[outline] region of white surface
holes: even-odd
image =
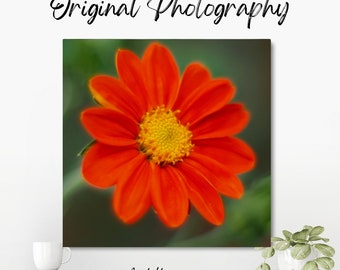
[[[340,60],[339,49],[338,21],[339,1],[331,0],[324,3],[319,1],[290,1],[291,6],[286,21],[279,27],[274,19],[258,17],[254,18],[251,30],[246,28],[247,17],[231,17],[214,26],[211,18],[197,20],[193,18],[163,16],[158,22],[153,22],[151,10],[142,9],[136,19],[124,18],[100,18],[91,26],[87,25],[84,18],[79,16],[56,21],[52,17],[49,1],[3,1],[0,19],[1,29],[0,57],[1,73],[1,98],[0,115],[1,119],[0,208],[0,269],[33,269],[32,241],[61,241],[62,235],[62,38],[270,38],[272,42],[273,64],[272,72],[273,84],[273,186],[272,213],[273,235],[279,234],[282,229],[296,230],[306,224],[323,225],[326,229],[325,234],[337,251],[335,258],[336,264],[340,264],[340,215],[338,209],[340,198],[338,194],[340,175],[340,147],[339,64]],[[122,269],[155,269],[162,266],[164,270],[187,269],[253,269],[261,262],[260,253],[251,249],[99,249],[73,249],[73,256],[70,262],[62,266],[61,269]]]

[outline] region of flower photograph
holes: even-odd
[[[271,214],[271,47],[270,40],[99,40],[64,39],[63,45],[63,243],[68,246],[79,247],[239,247],[266,246],[270,244]]]

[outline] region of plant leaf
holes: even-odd
[[[313,228],[312,226],[306,225],[302,228],[308,230],[309,233]]]
[[[270,258],[271,257],[275,254],[275,251],[273,247],[267,247],[263,249],[262,252],[262,257],[266,259],[266,258]]]
[[[270,270],[271,269],[269,265],[267,263],[263,263],[255,270]]]
[[[310,236],[308,240],[311,241],[317,241],[321,240],[325,242],[327,242],[330,240],[327,238],[323,238],[319,236],[315,235],[316,236]]]
[[[303,266],[302,270],[318,270],[318,266],[316,262],[314,261],[309,261]]]
[[[295,259],[300,260],[304,259],[310,255],[311,251],[311,246],[307,244],[297,244],[292,248],[291,252],[291,256]]]
[[[284,250],[288,249],[290,246],[290,242],[288,241],[282,240],[284,241],[279,241],[274,244],[273,246],[275,250],[283,251]]]
[[[310,241],[317,241],[323,239],[319,236],[311,236],[307,239]]]
[[[324,232],[324,227],[320,226],[317,226],[313,228],[310,232],[310,236],[314,236],[319,235],[323,232]]]
[[[292,240],[294,240],[294,241],[299,243],[303,243],[307,242],[308,231],[309,230],[305,229],[304,230],[297,232],[292,235]]]
[[[271,237],[271,242],[283,241],[285,239],[278,237]]]
[[[319,250],[322,254],[328,257],[332,257],[335,253],[334,247],[333,249],[331,246],[324,244],[315,244],[314,247]]]
[[[334,260],[328,257],[320,257],[315,260],[320,267],[326,270],[328,270],[333,268],[335,263],[334,264]]]
[[[292,237],[292,233],[286,230],[283,230],[282,232],[286,239],[286,240],[290,241]]]

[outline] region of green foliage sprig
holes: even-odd
[[[283,251],[289,248],[291,248],[290,254],[293,259],[300,260],[306,259],[310,254],[314,254],[314,259],[307,261],[301,270],[318,270],[319,268],[329,270],[333,268],[335,263],[332,258],[335,253],[334,248],[326,244],[329,240],[328,238],[324,238],[320,236],[324,231],[324,227],[320,226],[313,227],[305,225],[302,230],[292,233],[286,230],[282,230],[283,237],[271,237],[272,247],[259,248],[262,252],[262,256],[264,261],[261,265],[257,267],[257,270],[271,270],[270,265],[266,263],[266,259],[274,256],[276,251]]]

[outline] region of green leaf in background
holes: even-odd
[[[259,218],[259,213],[266,213],[270,205],[270,176],[265,176],[267,177],[260,178],[257,183],[252,186],[252,188],[247,191],[241,200],[230,200],[227,207],[228,214],[225,226],[217,227],[210,231],[197,235],[192,235],[192,227],[188,226],[183,228],[174,235],[167,245],[168,246],[174,246],[178,247],[187,246],[195,246],[197,247],[209,245],[219,246],[223,246],[227,238],[232,243],[244,241],[243,238],[249,238],[246,240],[250,243],[250,238],[254,233],[252,230],[258,229],[264,226],[270,226],[270,217],[266,215]],[[251,229],[246,225],[250,223],[254,224]],[[242,231],[242,235],[235,232]],[[251,241],[257,242],[257,238]],[[255,200],[258,203],[254,203]]]
[[[264,248],[262,252],[262,257],[266,259],[272,257],[275,253],[275,252],[274,248],[270,247],[266,247],[268,248]]]
[[[313,228],[310,232],[310,236],[315,236],[319,235],[324,232],[324,227],[321,226],[317,226]]]
[[[77,155],[79,156],[79,157],[84,155],[89,149],[96,141],[97,140],[93,140],[91,141],[84,146]]]
[[[335,252],[334,248],[331,247],[325,244],[315,244],[314,247],[320,251],[324,256],[331,257],[335,254]]]
[[[270,270],[271,269],[269,265],[266,263],[262,263],[259,267],[258,266],[256,270]]]
[[[288,249],[290,246],[290,242],[288,241],[282,240],[284,241],[279,241],[275,243],[273,247],[274,247],[275,251],[276,250],[282,251]]]
[[[310,255],[311,251],[311,246],[306,244],[297,244],[292,248],[291,252],[291,256],[295,259],[300,260],[304,259]]]
[[[292,237],[292,233],[286,230],[283,230],[282,232],[285,237],[287,241],[290,241]]]
[[[320,267],[326,270],[328,270],[333,268],[335,263],[334,264],[334,260],[328,257],[320,257],[315,260]]]
[[[303,266],[302,270],[318,270],[318,266],[316,262],[314,261],[310,261],[308,262]]]

